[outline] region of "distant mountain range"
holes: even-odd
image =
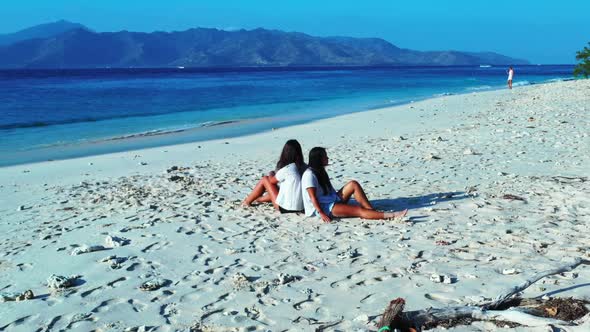
[[[39,25],[22,30],[15,33],[7,34],[0,34],[0,46],[7,45],[30,39],[54,37],[65,32],[77,29],[84,29],[89,30],[84,26],[77,23],[73,23],[63,20],[57,22]]]
[[[177,32],[157,32],[147,33],[123,31],[97,33],[80,24],[62,21],[32,27],[12,34],[0,35],[0,68],[96,68],[115,67],[119,68],[136,67],[266,67],[297,66],[375,66],[382,65],[409,66],[416,65],[431,66],[529,64],[526,60],[517,59],[491,52],[428,51],[424,52],[400,48],[382,39],[376,38],[316,37],[301,33],[262,29],[230,31],[205,28],[198,28]]]

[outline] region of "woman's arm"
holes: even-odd
[[[320,216],[324,222],[330,222],[331,218],[327,215],[324,212],[321,208],[316,195],[316,189],[315,187],[311,187],[306,189],[308,194],[309,195],[313,205],[316,210],[320,215]]]

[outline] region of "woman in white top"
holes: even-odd
[[[290,140],[285,143],[279,160],[276,167],[276,173],[272,172],[267,176],[263,176],[262,178],[242,203],[243,206],[249,206],[254,202],[260,203],[267,202],[272,202],[275,208],[282,213],[299,212],[303,210],[303,206],[301,186],[301,175],[305,170],[306,166],[303,160],[303,156],[301,146],[297,140]]]
[[[328,164],[328,157],[325,149],[320,147],[314,147],[309,154],[309,168],[304,172],[301,182],[303,199],[306,216],[316,215],[326,222],[330,222],[333,217],[359,217],[365,219],[389,219],[406,216],[408,209],[398,212],[383,212],[375,210],[369,202],[363,189],[358,182],[354,181],[349,182],[337,192],[336,192],[331,183],[325,168]],[[360,206],[352,205],[348,203],[353,194]]]

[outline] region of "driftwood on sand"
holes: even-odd
[[[541,326],[568,327],[567,331],[582,330],[590,328],[590,313],[584,309],[585,315],[581,318],[571,321],[547,317],[541,317],[531,314],[527,304],[540,302],[533,300],[520,298],[518,294],[536,282],[546,277],[570,271],[581,265],[590,265],[590,260],[577,258],[574,262],[549,270],[537,273],[518,286],[513,287],[496,297],[493,301],[474,306],[463,306],[443,308],[431,308],[422,310],[403,312],[404,300],[400,299],[393,300],[386,309],[378,325],[381,331],[398,329],[402,331],[412,331],[414,326],[417,330],[424,326],[435,326],[442,322],[455,320],[460,321],[465,319],[515,323],[521,325],[534,327]]]
[[[389,331],[396,329],[406,331],[415,331],[410,325],[406,324],[407,322],[400,318],[403,311],[405,304],[405,300],[401,298],[396,298],[390,302],[384,313],[381,318],[377,326],[380,332]]]

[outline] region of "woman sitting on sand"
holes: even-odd
[[[325,168],[328,164],[328,157],[325,149],[321,147],[314,147],[309,154],[309,167],[303,174],[301,182],[303,199],[306,216],[316,215],[321,217],[324,222],[330,222],[333,217],[359,217],[365,219],[389,219],[406,216],[407,209],[399,212],[381,212],[374,209],[368,200],[364,191],[358,182],[354,181],[349,182],[337,192],[336,192],[331,183]],[[348,203],[352,195],[361,206],[352,205]]]
[[[262,203],[265,202],[272,202],[275,208],[282,213],[299,212],[303,211],[303,206],[301,186],[301,176],[307,167],[303,160],[302,148],[297,140],[292,139],[286,142],[284,146],[279,160],[276,166],[276,173],[272,172],[267,176],[263,176],[262,178],[242,203],[243,206],[249,206],[254,202]],[[263,195],[266,191],[267,195]]]

